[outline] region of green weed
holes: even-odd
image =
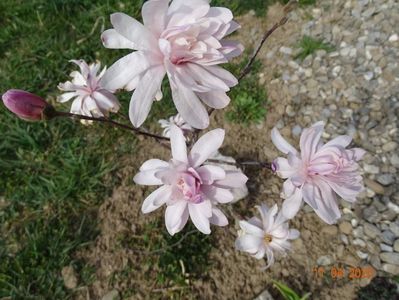
[[[297,46],[297,47],[301,49],[300,52],[295,58],[298,59],[298,58],[302,60],[306,58],[309,55],[314,53],[318,50],[324,50],[328,52],[334,51],[334,47],[331,45],[322,41],[323,40],[316,39],[309,36],[304,36]]]

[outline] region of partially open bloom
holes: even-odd
[[[53,107],[42,98],[34,94],[21,90],[11,89],[2,95],[2,99],[5,106],[12,112],[20,118],[29,121],[38,121],[51,118],[51,113],[54,112]]]
[[[170,130],[172,125],[176,125],[178,127],[182,130],[184,135],[194,130],[193,127],[188,124],[180,115],[181,114],[178,114],[174,116],[171,116],[168,120],[162,119],[158,121],[158,122],[163,129],[162,135],[169,138],[170,136]]]
[[[218,66],[241,54],[243,50],[242,45],[237,42],[229,41],[223,39],[240,27],[234,20],[230,9],[219,7],[210,7],[209,0],[174,0],[169,4],[170,0],[150,0],[143,4],[142,13],[144,25],[124,13],[116,13],[111,15],[111,22],[114,28],[105,31],[102,35],[102,40],[105,47],[115,49],[126,49],[137,50],[114,63],[107,72],[102,81],[107,88],[114,90],[124,88],[130,91],[135,89],[130,104],[129,115],[134,126],[138,127],[144,122],[149,112],[154,99],[159,99],[162,95],[160,86],[166,73],[170,82],[174,104],[181,115],[194,128],[205,129],[209,124],[208,112],[200,101],[213,108],[218,109],[226,107],[230,100],[226,93],[233,86],[237,85],[237,79],[229,72]]]
[[[172,159],[168,162],[157,159],[148,160],[141,166],[140,171],[134,178],[135,183],[143,185],[162,185],[145,199],[142,208],[142,213],[149,213],[166,204],[165,221],[168,232],[172,235],[182,230],[190,217],[195,226],[203,233],[207,234],[211,232],[209,223],[221,226],[228,225],[228,221],[223,213],[217,206],[221,203],[228,203],[233,201],[233,195],[230,190],[245,185],[247,178],[241,171],[224,171],[221,167],[209,165],[203,165],[207,158],[222,145],[224,138],[224,132],[221,128],[213,130],[205,134],[197,141],[188,155],[184,136],[179,128],[173,125],[170,133],[172,153]]]
[[[247,221],[239,221],[239,225],[241,229],[239,232],[239,236],[236,240],[235,245],[237,250],[248,252],[257,259],[262,259],[266,254],[267,260],[267,264],[266,268],[270,267],[275,262],[275,256],[274,251],[284,256],[290,248],[290,241],[299,237],[299,232],[295,229],[289,229],[287,220],[280,211],[277,215],[278,209],[277,205],[275,205],[269,210],[266,205],[262,204],[261,206],[257,206],[261,216],[261,219],[254,217],[251,218]]]
[[[363,189],[362,179],[357,161],[361,159],[366,152],[361,148],[344,149],[351,143],[352,138],[348,136],[339,136],[324,145],[320,139],[324,129],[324,122],[318,122],[309,128],[304,130],[300,139],[300,152],[291,146],[280,134],[276,127],[272,131],[272,140],[274,144],[279,150],[287,155],[288,159],[284,158],[278,158],[274,161],[273,166],[279,176],[286,179],[283,188],[283,194],[285,199],[282,209],[284,215],[288,218],[293,218],[298,211],[303,200],[311,206],[322,220],[329,224],[335,223],[341,216],[337,203],[336,194],[346,201],[354,202],[357,196]]]
[[[80,72],[76,71],[71,73],[72,81],[68,81],[64,83],[59,83],[58,88],[65,93],[58,97],[58,101],[62,103],[74,99],[70,111],[73,113],[88,116],[101,117],[108,116],[109,112],[117,112],[120,107],[119,101],[110,90],[105,88],[100,81],[106,71],[105,67],[101,73],[97,75],[101,67],[101,63],[96,63],[89,65],[84,60],[70,60],[80,67]]]

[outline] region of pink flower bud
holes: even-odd
[[[54,108],[43,99],[40,97],[31,93],[21,90],[11,89],[2,95],[2,99],[5,106],[12,112],[20,118],[29,121],[38,121],[46,119],[49,119],[53,116]]]

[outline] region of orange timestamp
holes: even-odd
[[[373,278],[376,274],[376,270],[371,266],[357,267],[348,267],[348,268],[340,266],[333,266],[328,270],[322,266],[314,267],[312,270],[315,277],[320,278],[324,278],[324,276],[328,276],[334,279],[343,279],[345,278],[350,280],[367,278],[369,279]]]

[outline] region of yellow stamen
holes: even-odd
[[[272,236],[268,234],[266,234],[264,238],[264,242],[267,244],[270,244],[268,243],[272,242]]]

